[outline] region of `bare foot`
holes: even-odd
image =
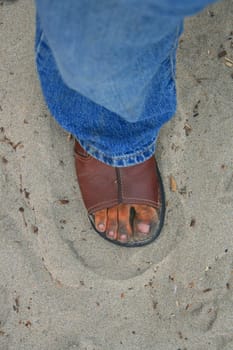
[[[151,226],[157,222],[158,222],[158,214],[156,209],[152,207],[145,205],[136,205],[120,204],[111,208],[98,211],[94,214],[95,220],[95,226],[97,230],[104,233],[106,232],[106,237],[112,240],[117,240],[122,243],[125,243],[131,241],[140,241],[148,239],[151,235]],[[133,212],[133,220],[131,220],[132,216]]]

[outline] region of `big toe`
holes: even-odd
[[[134,205],[135,214],[134,219],[134,238],[137,240],[142,240],[146,239],[150,237],[152,233],[152,228],[158,221],[158,214],[156,209],[152,207],[145,205]]]

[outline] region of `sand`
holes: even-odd
[[[233,40],[232,35],[233,1],[225,0],[207,9],[200,14],[187,20],[185,32],[180,41],[177,68],[177,83],[179,99],[177,114],[163,129],[158,142],[157,157],[165,184],[167,204],[166,222],[162,233],[156,242],[143,248],[129,249],[112,245],[94,233],[87,218],[76,180],[73,159],[73,141],[67,141],[67,135],[56,123],[45,106],[34,64],[33,42],[34,30],[34,8],[32,1],[0,2],[0,187],[0,350],[7,350],[188,350],[233,350],[233,141],[232,113],[233,109],[232,77],[233,67],[226,58],[233,59]],[[176,188],[170,189],[171,175],[176,183]],[[67,199],[66,204],[62,204],[62,199]]]

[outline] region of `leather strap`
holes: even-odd
[[[99,161],[88,154],[76,140],[75,142],[75,162],[78,181],[84,203],[89,214],[92,214],[99,210],[112,207],[121,203],[130,204],[142,204],[152,206],[159,209],[161,206],[161,191],[160,178],[158,174],[156,161],[154,157],[140,164],[132,166],[119,168],[113,167]]]

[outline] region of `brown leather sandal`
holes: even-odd
[[[81,146],[76,140],[75,143],[75,163],[78,181],[84,203],[87,209],[89,218],[95,231],[104,238],[111,242],[122,246],[131,247],[136,247],[148,244],[155,240],[159,235],[163,226],[165,213],[165,198],[163,185],[155,157],[152,157],[146,161],[140,164],[132,166],[118,168],[107,165],[90,156]],[[104,232],[99,232],[96,228],[94,222],[94,216],[95,212],[121,204],[121,203],[130,204],[141,204],[150,206],[156,208],[159,220],[150,228],[150,232],[146,239],[138,241],[133,240],[133,236],[127,243],[109,239]],[[131,219],[133,221],[133,210]]]

